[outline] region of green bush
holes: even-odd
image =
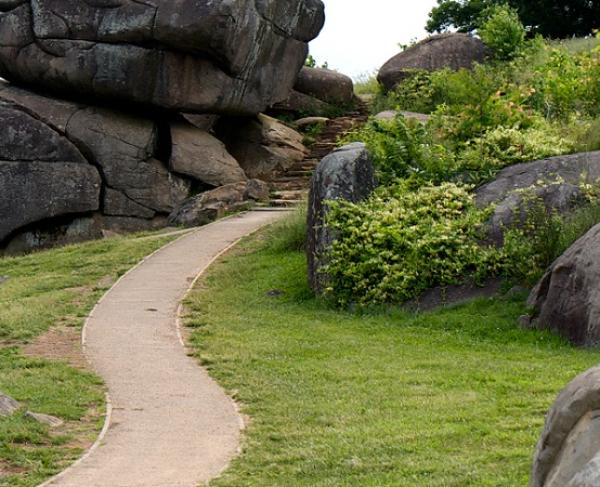
[[[481,227],[489,215],[489,211],[477,210],[470,188],[448,183],[437,186],[422,186],[415,190],[406,180],[378,192],[367,201],[359,204],[338,201],[332,202],[328,222],[337,234],[337,240],[332,246],[326,271],[330,277],[329,295],[340,304],[398,303],[416,297],[425,290],[434,286],[457,284],[469,278],[477,282],[487,276],[502,272],[503,253],[495,248],[481,246]]]
[[[506,5],[499,5],[491,8],[485,13],[486,18],[479,27],[478,32],[487,47],[491,49],[497,59],[502,60],[509,60],[519,55],[525,44],[525,38],[526,32],[524,27],[520,20],[517,12]]]
[[[442,144],[437,143],[431,131],[424,125],[414,120],[407,120],[401,115],[397,115],[393,120],[386,120],[370,119],[367,124],[358,130],[350,133],[339,142],[343,144],[358,141],[366,143],[374,159],[378,179],[381,184],[386,185],[394,181],[398,178],[417,178],[423,180],[442,181],[450,178],[455,169],[453,157]]]

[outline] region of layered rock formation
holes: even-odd
[[[324,8],[321,0],[231,0],[153,0],[146,2],[123,0],[93,2],[57,0],[5,0],[0,3],[0,76],[15,82],[69,97],[77,94],[82,100],[109,99],[154,106],[180,111],[255,114],[287,96],[306,57],[307,43],[317,35],[324,23]]]
[[[270,172],[295,162],[306,154],[301,135],[258,112],[287,96],[304,61],[308,42],[317,35],[324,22],[324,8],[321,0],[246,0],[102,1],[98,2],[53,0],[0,0],[0,75],[11,82],[0,81],[0,233],[0,249],[13,252],[102,236],[107,231],[137,231],[166,225],[169,214],[177,214],[190,195],[228,185],[245,184],[250,177],[269,179]],[[220,140],[216,137],[216,125],[231,125]]]

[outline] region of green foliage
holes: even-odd
[[[339,311],[308,295],[305,258],[301,252],[271,252],[258,234],[211,268],[208,275],[189,298],[186,308],[191,312],[186,322],[192,329],[191,349],[208,365],[211,375],[242,404],[242,412],[252,418],[244,435],[246,447],[223,475],[210,483],[212,487],[502,487],[528,486],[533,452],[543,427],[544,415],[566,382],[600,361],[599,351],[575,349],[551,333],[517,327],[518,317],[526,312],[521,297],[482,300],[429,313],[414,314],[390,307],[358,313]],[[269,290],[280,290],[277,298]]]
[[[549,38],[566,38],[576,36],[586,36],[591,34],[593,30],[598,28],[598,20],[600,16],[600,3],[593,1],[569,0],[558,1],[554,0],[438,0],[438,5],[432,9],[429,15],[429,20],[426,27],[429,32],[439,32],[454,28],[464,32],[471,32],[480,27],[480,18],[487,9],[494,6],[508,5],[516,10],[527,29],[531,33],[544,35]]]
[[[506,5],[492,7],[485,15],[488,17],[477,31],[487,47],[491,49],[497,59],[502,60],[509,60],[517,56],[523,48],[525,43],[525,29],[519,18],[518,13]]]
[[[402,302],[415,297],[427,289],[437,286],[457,284],[471,278],[476,281],[501,271],[502,253],[494,248],[481,246],[481,227],[489,215],[489,211],[477,210],[469,188],[447,183],[437,186],[423,186],[415,190],[404,180],[381,191],[364,203],[332,202],[328,224],[335,230],[337,238],[328,255],[329,262],[325,269],[330,278],[329,294],[340,304],[358,303],[363,304]]]
[[[320,65],[318,65],[318,63],[314,57],[310,54],[306,58],[304,66],[312,68],[319,68],[328,69],[329,66],[327,61]]]
[[[270,250],[277,252],[286,252],[303,251],[306,245],[307,223],[307,210],[306,205],[302,205],[295,210],[285,219],[270,226],[267,231],[268,241],[267,245]]]
[[[359,75],[354,81],[354,90],[357,95],[369,94],[370,95],[377,95],[381,90],[380,84],[377,79],[377,72],[367,72]]]
[[[357,141],[366,143],[374,159],[378,180],[384,185],[394,181],[398,178],[416,178],[424,180],[441,180],[448,179],[455,169],[451,155],[444,146],[436,142],[431,132],[422,123],[406,120],[403,116],[399,115],[391,120],[380,120],[372,118],[366,125],[357,131],[351,132],[341,140],[341,144]]]

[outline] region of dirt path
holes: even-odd
[[[106,382],[110,397],[109,416],[102,436],[90,452],[72,467],[43,485],[57,487],[195,487],[220,474],[238,450],[242,421],[233,402],[183,348],[177,324],[178,306],[196,277],[206,269],[216,257],[242,237],[281,217],[284,213],[262,211],[235,216],[193,231],[155,253],[123,277],[101,300],[91,314],[84,330],[84,344],[86,356],[94,368]]]

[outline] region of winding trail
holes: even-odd
[[[195,361],[187,356],[179,335],[178,322],[178,306],[195,279],[221,254],[241,238],[282,216],[283,212],[256,211],[228,218],[189,233],[150,256],[127,274],[101,299],[86,322],[83,339],[86,356],[96,371],[106,382],[110,399],[107,419],[103,433],[93,448],[81,460],[58,476],[42,485],[56,487],[195,487],[219,475],[237,452],[243,423],[234,403]]]

